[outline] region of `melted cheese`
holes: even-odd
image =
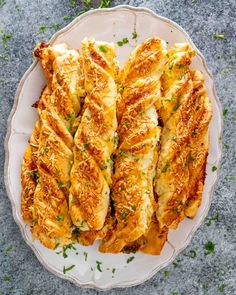
[[[118,131],[120,144],[116,154],[115,171],[112,188],[112,199],[114,203],[116,224],[103,240],[99,250],[103,252],[111,252],[115,253],[119,252],[127,245],[131,242],[136,240],[148,230],[155,207],[155,203],[153,195],[152,179],[153,181],[156,159],[156,147],[160,133],[160,129],[157,125],[157,116],[154,105],[157,100],[160,96],[160,77],[161,75],[166,53],[165,43],[155,37],[146,41],[136,48],[125,65],[120,76],[120,82],[124,90],[122,96],[119,101],[117,110],[119,123]]]
[[[75,135],[74,141],[75,145],[74,150],[74,164],[71,173],[71,185],[69,201],[70,205],[70,212],[73,224],[80,228],[81,231],[92,231],[102,229],[108,212],[112,167],[111,155],[116,147],[114,143],[115,132],[117,127],[116,114],[117,87],[115,81],[118,70],[118,66],[115,60],[115,52],[113,44],[103,43],[98,43],[92,40],[86,39],[82,43],[82,53],[84,60],[85,88],[87,95],[85,101],[84,110],[79,127]]]

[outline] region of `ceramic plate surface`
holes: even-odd
[[[7,136],[5,142],[6,153],[5,172],[5,181],[8,194],[11,201],[14,218],[19,227],[26,242],[30,246],[41,263],[50,271],[58,276],[69,280],[79,286],[86,287],[91,287],[104,290],[116,287],[126,287],[139,284],[150,278],[158,271],[172,262],[176,257],[188,244],[191,238],[206,216],[210,206],[213,188],[218,176],[218,170],[212,173],[212,165],[219,166],[221,155],[221,144],[219,140],[222,130],[221,106],[215,92],[213,78],[207,67],[204,59],[187,34],[181,27],[168,19],[158,16],[148,9],[125,6],[119,6],[114,8],[94,10],[80,16],[66,27],[54,35],[49,43],[54,44],[65,42],[73,48],[79,48],[83,37],[93,37],[98,40],[117,42],[125,37],[129,38],[130,42],[121,47],[117,47],[117,56],[121,66],[135,46],[143,41],[148,37],[156,36],[168,41],[168,46],[172,46],[175,42],[189,42],[197,52],[197,56],[193,60],[191,67],[200,70],[204,73],[207,91],[213,106],[213,116],[210,126],[210,145],[207,166],[207,173],[202,202],[196,217],[192,220],[186,219],[180,223],[177,230],[169,232],[168,241],[165,245],[160,256],[153,256],[139,253],[135,254],[103,254],[98,252],[97,244],[90,247],[76,246],[77,250],[68,250],[68,258],[63,258],[62,254],[56,254],[57,251],[50,250],[41,245],[38,241],[33,241],[29,227],[25,225],[21,217],[20,202],[21,188],[20,177],[21,163],[28,141],[37,118],[36,110],[31,106],[39,97],[45,82],[44,76],[39,62],[35,61],[24,75],[18,87],[12,112],[9,119]],[[65,274],[63,272],[63,267],[75,265],[73,269]],[[96,261],[102,262],[101,266],[102,272],[97,269]],[[136,30],[139,38],[132,40],[132,34]],[[134,260],[127,264],[127,259],[131,256],[135,256]],[[85,250],[88,254],[86,262],[84,254]],[[112,271],[113,268],[117,269],[113,275]]]

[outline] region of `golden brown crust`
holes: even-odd
[[[157,117],[154,105],[160,94],[160,77],[162,73],[161,69],[166,52],[165,43],[155,37],[147,40],[136,49],[131,55],[120,75],[120,82],[124,90],[121,98],[118,104],[118,114],[119,124],[118,131],[120,143],[118,150],[116,154],[115,170],[112,187],[112,198],[114,203],[116,224],[115,228],[107,234],[99,248],[100,251],[116,253],[120,252],[123,248],[136,240],[146,232],[151,221],[152,215],[155,209],[155,202],[153,196],[152,180],[153,180],[156,158],[155,148],[159,138],[160,130],[157,124]]]
[[[41,61],[47,80],[48,88],[51,92],[48,99],[41,99],[38,106],[39,111],[40,133],[38,143],[37,159],[38,179],[36,189],[33,198],[32,210],[33,214],[33,222],[32,231],[34,238],[39,239],[46,247],[53,248],[58,244],[62,245],[68,243],[71,237],[70,227],[71,221],[69,214],[67,201],[69,193],[70,181],[70,172],[73,161],[73,154],[72,150],[73,144],[74,122],[77,117],[80,110],[80,97],[84,95],[84,89],[81,68],[81,58],[76,50],[68,50],[65,45],[57,45],[55,46],[40,47],[41,52],[38,55]]]
[[[21,175],[22,192],[21,193],[21,211],[23,219],[31,225],[33,220],[32,213],[33,196],[37,185],[38,174],[37,165],[37,157],[38,143],[40,131],[39,121],[35,125],[33,132],[29,141],[29,144],[27,148],[22,162]]]
[[[111,155],[115,148],[114,139],[117,126],[116,117],[116,109],[117,89],[115,80],[117,75],[117,65],[115,59],[115,52],[113,44],[103,43],[99,43],[92,40],[85,39],[82,43],[82,54],[84,59],[85,87],[87,95],[85,100],[84,111],[77,131],[74,140],[75,145],[74,150],[74,164],[71,173],[70,206],[70,212],[73,223],[82,231],[95,230],[99,230],[103,227],[108,210],[112,168]]]
[[[182,86],[177,88],[172,89],[176,83],[179,85],[179,81],[175,83],[174,80],[177,76],[174,72],[179,70],[179,62],[175,61],[174,57],[178,59],[180,46],[175,46],[170,55],[170,60],[165,71],[168,75],[163,77],[164,90],[162,103],[158,108],[163,117],[164,126],[162,131],[161,146],[157,168],[155,187],[155,191],[158,197],[158,202],[157,217],[161,228],[165,226],[171,228],[176,228],[178,224],[184,217],[184,212],[189,194],[191,194],[190,185],[192,189],[195,185],[189,183],[198,177],[198,175],[202,175],[201,170],[205,171],[205,162],[208,148],[205,144],[201,154],[193,156],[194,151],[200,141],[205,137],[211,117],[212,112],[210,103],[205,90],[201,73],[197,71],[190,72],[187,62],[185,66],[180,66],[185,70],[181,76]],[[191,49],[181,46],[181,54],[182,58],[185,54],[188,56]],[[165,99],[175,96],[175,105],[173,108],[173,103],[171,99]],[[175,65],[169,69],[171,62]],[[198,163],[195,158],[201,158]],[[190,168],[194,165],[194,169]]]

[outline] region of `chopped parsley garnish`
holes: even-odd
[[[187,165],[195,160],[195,159],[191,154],[189,155],[188,156],[185,164],[187,167]]]
[[[213,242],[209,241],[208,241],[206,245],[205,243],[205,251],[206,249],[205,255],[208,255],[215,252],[215,244]]]
[[[171,140],[176,142],[177,141],[177,137],[175,136],[174,136],[171,138],[173,139]]]
[[[121,214],[121,216],[122,220],[126,219],[127,215],[126,209],[124,208]]]
[[[44,147],[44,149],[43,147],[44,153],[48,153],[49,150],[48,147]]]
[[[112,270],[112,274],[114,274],[116,270],[116,268],[113,268]]]
[[[114,145],[117,146],[119,142],[119,138],[117,132],[114,136],[113,141]]]
[[[169,276],[170,272],[168,271],[164,271],[164,275],[165,277]]]
[[[70,5],[73,9],[76,5],[76,0],[70,0]]]
[[[215,172],[217,169],[217,167],[215,166],[212,167],[212,172]]]
[[[184,74],[180,74],[178,78],[180,80],[183,78]]]
[[[63,26],[61,24],[55,23],[53,24],[52,24],[48,27],[51,28],[55,29],[59,29]]]
[[[98,261],[96,261],[98,271],[101,272],[102,272],[101,266],[102,264],[102,262]]]
[[[27,173],[27,177],[28,176],[32,178],[33,180],[37,180],[39,176],[38,177],[38,172],[35,170],[31,170],[33,171],[27,171],[26,175]]]
[[[166,173],[168,169],[170,166],[170,161],[167,161],[161,172],[164,173]]]
[[[119,90],[121,95],[122,93],[123,95],[124,90],[124,86],[121,85]]]
[[[224,109],[223,112],[223,117],[227,117],[226,116],[228,112],[228,109]]]
[[[42,33],[44,33],[46,30],[47,29],[46,26],[43,25],[39,27],[39,31]]]
[[[100,8],[106,8],[110,7],[110,0],[101,0],[100,3],[99,9]]]
[[[12,276],[10,275],[5,275],[3,279],[5,280],[3,281],[10,282],[12,281]]]
[[[140,159],[140,157],[136,156],[134,158],[135,163],[136,161],[137,163]]]
[[[137,32],[135,30],[132,34],[132,39],[136,39],[138,36]]]
[[[127,260],[127,264],[134,260],[135,257],[133,256],[129,257]]]
[[[67,268],[66,269],[64,265],[63,269],[63,272],[64,274],[69,271],[73,269],[75,266],[76,265],[72,265]]]
[[[219,221],[219,216],[218,212],[215,216],[209,217],[206,219],[206,225],[209,226],[210,226],[212,221]]]
[[[64,215],[62,214],[60,215],[59,215],[56,217],[57,221],[64,221]]]
[[[135,204],[133,206],[132,204],[132,209],[135,210],[137,209],[135,208],[137,208]]]
[[[33,219],[33,225],[35,226],[37,223],[37,219]]]
[[[107,50],[106,46],[102,45],[100,45],[99,48],[99,50],[105,53],[107,52]]]
[[[129,42],[128,38],[123,38],[122,41],[119,41],[117,42],[118,46],[123,46],[123,45],[128,43]]]
[[[173,111],[176,111],[180,106],[180,104],[178,103],[173,107]]]
[[[123,40],[122,40],[124,44],[125,44],[129,42],[128,39],[129,38],[123,38]]]
[[[62,251],[64,259],[65,258],[69,257],[68,256],[66,252],[69,248],[70,249],[76,250],[76,249],[73,244],[71,244],[63,246],[63,251]]]
[[[128,126],[128,122],[125,121],[124,124],[124,126],[128,127],[126,126]]]
[[[2,8],[6,3],[6,1],[4,0],[0,0],[0,8]]]
[[[100,168],[102,171],[107,169],[107,166],[105,165],[101,165]]]
[[[11,38],[12,38],[12,36],[14,35],[10,34],[3,33],[2,38],[3,47],[6,49],[7,47],[7,40]]]
[[[218,288],[220,292],[224,292],[225,288],[225,285],[223,284],[218,287]]]
[[[64,16],[63,18],[65,21],[72,20],[74,18],[71,16]]]
[[[174,269],[175,268],[179,265],[178,264],[177,262],[173,262]]]
[[[195,257],[196,259],[197,254],[195,250],[190,250],[189,255],[189,257],[194,259]]]
[[[63,182],[59,181],[57,181],[58,187],[61,188],[65,187],[65,184]]]
[[[229,145],[228,144],[224,144],[224,147],[227,149],[229,149]]]
[[[121,149],[119,152],[119,155],[122,156],[126,154],[126,151],[125,151]]]
[[[84,143],[84,148],[87,149],[90,147],[90,143]]]
[[[6,248],[5,247],[5,252],[9,253],[10,252],[12,251],[13,247],[14,246],[10,245]]]
[[[215,33],[213,36],[216,38],[224,39],[225,37],[225,35],[223,34],[219,34]]]
[[[85,260],[86,261],[87,261],[88,255],[88,253],[87,252],[83,252],[83,253]]]
[[[180,64],[178,65],[179,69],[181,69],[185,67],[185,64]]]

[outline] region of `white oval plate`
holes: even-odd
[[[207,166],[207,175],[204,190],[202,203],[194,220],[185,219],[175,231],[170,231],[167,242],[164,247],[160,256],[153,256],[139,253],[135,254],[135,259],[127,265],[127,258],[134,255],[121,254],[102,254],[97,251],[97,244],[90,247],[76,246],[79,254],[72,250],[68,251],[68,258],[64,258],[53,251],[46,248],[37,241],[33,241],[29,227],[25,225],[21,217],[20,202],[21,188],[20,177],[21,163],[28,141],[37,118],[36,110],[31,106],[39,97],[45,82],[40,63],[36,60],[24,75],[18,87],[13,108],[8,123],[8,131],[5,142],[6,155],[5,168],[5,181],[8,194],[12,204],[13,215],[26,242],[30,246],[41,263],[50,271],[58,276],[69,280],[79,286],[95,288],[105,290],[116,287],[127,287],[139,284],[150,278],[158,271],[172,262],[176,257],[189,243],[194,233],[206,216],[210,206],[213,189],[220,169],[212,173],[212,165],[219,167],[222,152],[219,138],[222,132],[221,106],[216,94],[212,75],[207,68],[204,58],[195,46],[188,35],[180,26],[168,19],[159,16],[147,9],[127,6],[119,6],[111,9],[99,9],[88,12],[77,18],[66,27],[55,34],[49,42],[53,44],[64,42],[74,48],[79,48],[81,40],[85,37],[93,37],[98,40],[102,40],[110,42],[116,42],[126,37],[130,40],[129,44],[117,48],[118,58],[121,66],[135,46],[143,41],[148,37],[157,36],[169,42],[169,47],[176,42],[189,42],[197,52],[197,56],[193,60],[192,67],[200,70],[204,73],[207,91],[213,105],[213,116],[210,126],[210,145]],[[63,275],[63,266],[77,265],[70,271]],[[101,261],[102,273],[97,269],[95,261]],[[131,36],[135,29],[139,37],[134,41]],[[84,250],[89,254],[85,262]],[[117,268],[113,275],[112,268]]]

